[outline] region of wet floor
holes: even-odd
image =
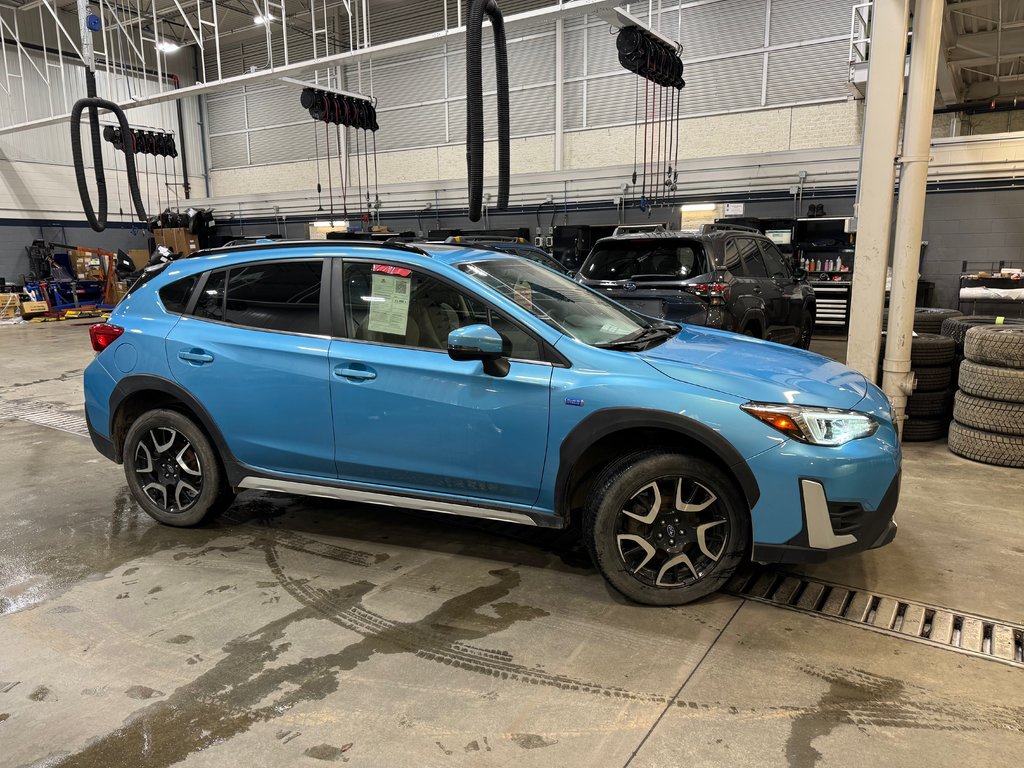
[[[0,418],[0,766],[314,766],[333,763],[369,766],[831,766],[1016,764],[1024,748],[1024,669],[724,595],[682,609],[631,606],[607,589],[572,535],[319,500],[248,492],[214,525],[189,531],[158,526],[128,496],[120,468],[97,455],[86,438],[17,419]],[[980,466],[953,457],[940,443],[909,446],[897,542],[886,549],[804,571],[823,579],[1019,623],[1024,622],[1024,511],[1020,472]],[[81,371],[91,356],[84,327],[53,325],[0,328],[0,402],[49,403],[58,411],[81,414]]]

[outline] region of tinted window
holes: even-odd
[[[740,257],[739,250],[734,240],[730,240],[726,244],[724,251],[724,259],[721,267],[734,272],[741,272]]]
[[[785,259],[775,245],[766,241],[760,241],[766,267],[770,275],[773,277],[789,278],[790,273],[785,263]]]
[[[170,313],[179,314],[184,312],[189,300],[192,291],[198,279],[198,276],[190,276],[171,283],[160,289],[159,293],[160,299],[165,309]]]
[[[581,271],[583,277],[589,280],[633,280],[686,279],[706,272],[703,248],[697,240],[665,239],[646,240],[610,240],[599,242],[587,259]]]
[[[227,273],[226,269],[210,273],[210,274],[197,301],[193,314],[197,317],[220,321],[224,320],[224,291]]]
[[[475,324],[488,324],[500,333],[505,340],[506,353],[509,357],[527,360],[541,360],[540,343],[514,323],[474,298],[440,280],[418,270],[366,263],[346,263],[345,268],[345,311],[349,337],[357,340],[386,343],[433,350],[447,350],[448,333],[458,328]]]
[[[764,266],[756,240],[747,238],[739,238],[734,241],[738,249],[743,274],[749,277],[767,277],[767,273]]]
[[[224,318],[225,322],[253,328],[297,333],[316,334],[320,332],[319,311],[321,279],[323,264],[322,260],[310,261],[291,261],[256,264],[230,268],[229,273]]]

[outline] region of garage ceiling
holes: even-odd
[[[1024,95],[1024,0],[949,0],[946,4],[943,33],[944,45],[941,51],[938,84],[941,102],[945,105]]]

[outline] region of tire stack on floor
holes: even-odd
[[[952,408],[953,387],[955,380],[956,345],[952,340],[939,334],[944,322],[962,314],[955,310],[917,307],[915,311],[913,331],[918,335],[913,337],[911,345],[911,364],[916,382],[915,390],[908,399],[905,420],[902,434],[903,440],[910,442],[935,440],[946,436]],[[884,324],[888,325],[888,311],[884,317]],[[884,359],[884,339],[881,353]]]
[[[957,455],[980,462],[1009,467],[1024,467],[1024,323],[1004,325],[977,325],[966,330],[964,346],[965,360],[961,366],[959,376],[960,390],[956,393],[953,422],[949,432],[949,449]]]

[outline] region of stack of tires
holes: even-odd
[[[953,341],[940,335],[943,322],[962,315],[958,310],[916,307],[913,326],[915,334],[911,346],[911,365],[916,382],[914,391],[908,399],[903,430],[903,440],[913,442],[940,439],[946,435],[951,414],[955,381],[956,346]],[[888,327],[888,309],[883,316],[883,327]],[[884,360],[885,341],[883,337],[882,356]],[[880,368],[879,381],[882,374]]]
[[[958,391],[955,398],[954,419],[949,431],[949,449],[955,454],[977,461],[1006,467],[1024,467],[1024,323],[997,325],[977,325],[967,329],[964,339],[965,360],[960,367]]]

